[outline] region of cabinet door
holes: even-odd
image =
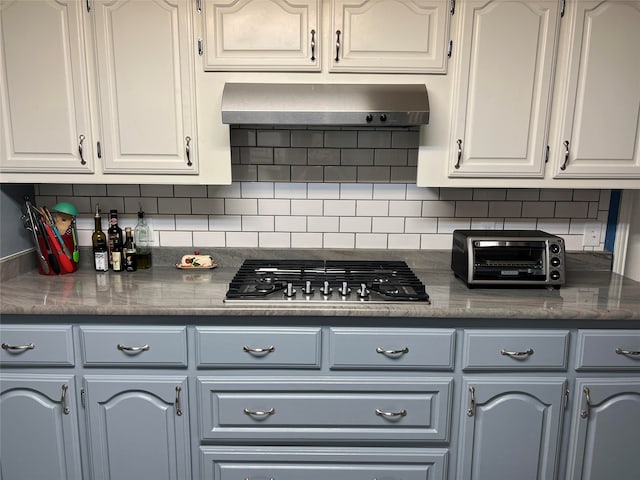
[[[193,54],[191,47],[191,20],[188,0],[97,0],[93,5],[96,36],[97,67],[99,76],[102,126],[104,139],[102,151],[105,172],[197,174]]]
[[[411,0],[407,1],[389,0],[333,0],[332,5],[332,34],[331,71],[386,73],[446,73],[447,60],[446,51],[449,38],[449,2],[445,0]]]
[[[592,480],[608,478],[619,480],[636,480],[640,471],[640,457],[638,453],[638,433],[640,429],[640,379],[617,378],[615,379],[579,379],[576,383],[575,398],[569,452],[569,469],[566,478],[573,480]]]
[[[460,479],[491,480],[510,480],[515,478],[540,479],[556,478],[558,452],[565,386],[565,378],[510,378],[488,377],[476,378],[468,377],[463,381],[462,398],[461,448],[458,467]]]
[[[82,478],[74,379],[74,375],[42,375],[5,373],[0,376],[0,476],[3,480],[62,480]]]
[[[543,177],[546,151],[551,82],[559,20],[558,1],[536,1],[470,0],[461,5],[461,34],[454,48],[456,63],[452,136],[450,143],[450,158],[449,173],[450,177]]]
[[[204,0],[204,69],[212,71],[221,70],[284,71],[319,71],[321,63],[319,55],[320,35],[319,25],[321,0],[298,0],[294,2],[283,0]]]
[[[1,117],[0,132],[0,170],[6,172],[62,172],[89,173],[93,171],[92,139],[89,112],[88,78],[84,58],[83,3],[75,0],[0,0],[0,62],[2,66],[0,86]]]
[[[567,64],[559,66],[564,69],[565,83],[557,95],[561,111],[561,134],[553,146],[557,178],[640,178],[640,56],[637,51],[640,44],[640,1],[582,1],[571,4],[571,38]]]
[[[157,480],[179,480],[190,478],[190,445],[188,425],[186,377],[148,376],[117,376],[98,375],[85,377],[92,475],[95,480],[145,478]]]

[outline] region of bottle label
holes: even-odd
[[[112,254],[113,271],[119,271],[123,270],[122,259],[122,253],[119,251],[113,251]]]
[[[94,252],[94,256],[95,270],[100,271],[108,271],[108,251],[102,252]]]

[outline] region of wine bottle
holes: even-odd
[[[137,267],[136,250],[132,229],[129,227],[125,227],[125,241],[123,250],[124,258],[124,264],[126,271],[136,271]]]
[[[124,270],[123,255],[123,233],[118,224],[118,215],[117,210],[110,210],[110,226],[108,230],[109,252],[110,267],[111,267],[113,271],[120,271]]]
[[[99,205],[96,205],[96,211],[94,219],[95,224],[92,236],[92,242],[94,261],[94,269],[101,272],[108,271],[109,267],[109,254],[106,234],[102,230],[102,224]]]
[[[135,228],[136,255],[137,263],[137,268],[142,269],[147,269],[152,266],[151,243],[151,232],[149,226],[146,221],[141,207],[138,216],[138,222]]]

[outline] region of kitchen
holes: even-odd
[[[2,200],[3,225],[10,218],[20,218],[22,201],[19,184],[33,185],[32,194],[39,205],[53,205],[61,201],[73,202],[80,211],[78,221],[80,245],[86,249],[90,244],[93,208],[97,202],[105,209],[117,208],[121,215],[121,224],[133,226],[140,203],[151,220],[158,252],[154,252],[155,265],[169,267],[184,253],[190,253],[195,249],[212,254],[223,267],[206,274],[211,276],[231,274],[223,268],[227,265],[240,266],[231,261],[233,254],[226,255],[227,250],[243,250],[253,256],[263,255],[266,248],[271,256],[284,249],[284,255],[296,255],[297,249],[309,249],[317,255],[326,250],[337,255],[349,254],[361,258],[386,249],[396,255],[405,256],[428,271],[427,261],[446,267],[427,275],[426,287],[432,298],[432,309],[425,315],[441,319],[426,324],[429,328],[421,331],[418,320],[393,318],[399,332],[386,331],[386,335],[415,334],[427,341],[436,334],[451,338],[450,327],[459,327],[456,349],[450,348],[437,364],[427,362],[398,367],[407,383],[397,388],[424,393],[417,384],[420,371],[437,371],[437,378],[453,378],[455,400],[452,395],[450,385],[430,382],[430,388],[438,386],[438,394],[431,393],[435,405],[456,411],[468,403],[469,384],[461,383],[474,380],[474,368],[486,372],[496,371],[491,366],[477,367],[467,364],[462,375],[463,360],[448,358],[462,352],[462,345],[472,344],[479,332],[464,330],[474,323],[463,320],[465,315],[474,314],[478,316],[523,315],[506,308],[498,313],[488,305],[482,291],[469,290],[459,285],[448,270],[446,253],[451,247],[451,235],[455,228],[486,228],[491,229],[536,228],[562,235],[570,252],[583,251],[603,252],[605,244],[612,189],[624,189],[616,238],[629,246],[616,245],[621,253],[614,254],[614,264],[626,255],[627,261],[613,267],[615,272],[637,280],[638,236],[638,207],[633,208],[633,188],[637,188],[638,178],[626,172],[618,179],[588,178],[554,178],[551,165],[561,173],[563,151],[561,147],[551,148],[549,164],[541,176],[535,164],[528,178],[514,178],[494,170],[487,179],[480,176],[474,163],[482,152],[473,157],[474,140],[464,141],[461,167],[463,175],[456,176],[457,139],[464,137],[453,131],[451,111],[454,93],[460,89],[453,84],[463,76],[458,75],[460,58],[454,54],[448,67],[444,48],[440,59],[432,69],[449,69],[447,73],[419,74],[393,73],[393,83],[415,83],[417,78],[425,82],[429,94],[430,116],[428,125],[416,127],[343,127],[250,125],[230,126],[222,123],[220,112],[224,84],[230,82],[250,82],[331,83],[386,82],[387,73],[382,80],[379,75],[367,73],[328,72],[334,53],[329,51],[334,42],[328,28],[322,31],[322,41],[318,39],[316,55],[320,60],[314,71],[286,73],[231,71],[205,71],[205,67],[195,68],[195,82],[198,100],[195,114],[198,131],[208,134],[191,135],[191,161],[197,162],[198,174],[144,174],[135,168],[128,173],[111,173],[109,169],[118,169],[118,158],[104,170],[96,152],[92,152],[93,158],[86,157],[88,163],[92,163],[93,173],[49,173],[45,176],[36,172],[47,170],[41,165],[32,173],[3,173]],[[264,461],[282,469],[287,460],[297,455],[307,463],[327,466],[318,460],[324,454],[333,455],[336,464],[349,463],[337,450],[336,443],[352,441],[346,449],[355,463],[362,468],[376,462],[372,459],[379,454],[384,461],[377,461],[388,469],[387,461],[399,471],[433,458],[431,469],[439,474],[438,478],[483,478],[467,472],[470,450],[461,443],[463,425],[470,427],[455,414],[451,414],[451,426],[445,421],[443,429],[434,428],[434,437],[423,431],[422,440],[408,440],[388,446],[383,440],[362,440],[362,435],[372,432],[372,428],[346,429],[343,439],[332,438],[329,433],[313,430],[309,437],[300,436],[293,440],[291,434],[274,426],[277,441],[259,440],[274,446],[265,454]],[[252,427],[254,438],[249,444],[238,435],[237,439],[223,426],[213,428],[208,434],[209,425],[200,425],[193,414],[189,419],[193,433],[194,457],[185,468],[199,478],[198,473],[214,469],[221,478],[226,478],[225,468],[235,469],[241,463],[252,465],[260,461],[251,447],[260,435],[260,428]],[[133,277],[122,276],[123,289],[137,287],[138,291],[126,294],[127,309],[138,314],[158,314],[171,309],[164,304],[152,305],[159,300],[152,290],[158,288],[181,308],[190,301],[206,309],[213,315],[230,315],[229,306],[213,305],[211,298],[203,298],[203,286],[197,284],[197,280],[206,281],[207,277],[195,275],[190,277],[193,281],[175,288],[184,297],[176,299],[167,292],[173,287],[156,277],[163,271],[154,267],[151,272],[136,272]],[[588,315],[601,315],[602,290],[611,291],[613,300],[615,287],[607,281],[606,287],[592,285],[573,290],[569,284],[559,290],[564,307],[574,304],[585,321],[555,325],[546,321],[543,325],[551,330],[553,342],[560,338],[565,357],[551,366],[537,366],[544,376],[563,370],[558,376],[568,377],[571,384],[583,381],[566,372],[566,341],[580,341],[589,331],[580,328],[599,325]],[[344,313],[334,311],[336,320],[314,318],[313,325],[322,325],[322,333],[304,331],[300,338],[322,338],[316,343],[311,343],[309,348],[322,358],[311,358],[304,368],[316,368],[332,377],[336,370],[348,373],[347,378],[361,378],[354,372],[376,373],[372,378],[389,383],[390,371],[378,366],[328,366],[324,363],[330,353],[326,345],[340,345],[339,338],[351,338],[350,332],[339,329]],[[198,358],[204,369],[196,375],[189,370],[189,378],[181,391],[188,399],[191,412],[197,411],[204,399],[196,398],[196,377],[203,377],[197,386],[207,392],[209,383],[215,379],[220,370],[206,371],[217,361]],[[200,325],[189,325],[188,347],[195,347],[195,341],[213,342],[218,332],[221,338],[232,338],[235,330],[242,331],[240,327],[228,327],[232,319],[222,317],[218,326]],[[523,295],[530,315],[553,318],[558,306],[558,295],[545,291],[525,291]],[[83,338],[80,344],[78,325],[74,325],[72,336],[78,348],[98,333],[101,317],[110,307],[94,305],[92,311],[83,311],[85,325],[81,325]],[[381,320],[361,320],[360,328],[385,328],[384,317],[392,316],[392,308],[372,306],[373,310],[349,311],[345,314],[357,317],[378,316]],[[454,46],[466,42],[461,22],[470,18],[467,2],[457,2],[457,13],[450,17],[451,36],[454,40]],[[3,229],[2,256],[4,260],[30,248],[29,237],[5,239],[6,232],[16,229]],[[566,471],[565,459],[558,463],[549,458],[543,478],[553,478],[560,471]],[[598,245],[584,246],[586,224],[599,226]],[[78,397],[81,383],[85,381],[91,388],[103,371],[95,369],[86,373],[87,379],[77,378],[75,392]],[[638,329],[637,317],[630,323],[625,323],[623,310],[616,310],[620,317],[609,325],[614,328]],[[271,328],[294,329],[308,326],[306,319],[298,326],[291,318],[279,319]],[[260,308],[252,313],[242,312],[255,317],[244,328],[262,324],[265,328],[270,325],[259,317],[266,312]],[[581,388],[571,388],[571,410],[584,402]],[[296,371],[305,356],[280,365],[291,365],[293,370],[277,370],[272,373],[286,376]],[[195,33],[207,33],[199,13],[194,12],[191,19]],[[238,389],[236,370],[225,370],[229,390]],[[76,288],[73,276],[47,279],[47,281],[58,280],[58,286],[69,282],[72,299]],[[511,323],[491,324],[507,329],[534,327],[526,321]],[[89,455],[96,465],[107,465],[97,446]],[[185,374],[177,362],[169,369],[168,374],[180,377]],[[323,24],[330,24],[329,2],[323,2]],[[538,2],[555,7],[555,21],[560,23],[560,2]],[[500,291],[493,294],[499,298],[498,302],[508,305],[513,302]],[[569,413],[564,418],[563,436],[569,437]],[[87,299],[95,289],[95,281],[84,286]],[[150,285],[135,285],[139,279],[150,276],[153,280]],[[293,314],[309,315],[308,308],[294,307]],[[106,373],[150,372],[146,370],[128,370],[111,370]],[[575,4],[568,2],[568,19],[575,15]],[[558,28],[564,41],[571,30],[563,26]],[[206,2],[203,7],[204,13],[211,12],[211,5],[225,2]],[[625,293],[631,284],[626,278],[619,286]],[[71,362],[92,366],[84,356]],[[357,319],[342,325],[357,330]],[[455,295],[463,292],[470,307],[465,309],[462,298]],[[538,103],[548,109],[549,93],[545,99],[540,99]],[[58,305],[61,313],[71,306],[60,301]],[[443,274],[451,291],[441,287]],[[586,305],[593,311],[585,314],[579,307]],[[556,455],[545,449],[540,458]],[[89,469],[84,453],[81,460],[84,469]],[[367,395],[372,395],[371,386],[362,386]],[[253,368],[247,371],[254,374],[267,371]],[[85,414],[75,421],[85,426]],[[203,60],[198,56],[190,61],[200,65]],[[7,299],[5,308],[18,308]],[[207,58],[206,64],[215,64],[217,58]],[[410,351],[420,352],[420,347],[409,345]],[[540,151],[539,144],[531,144],[532,151]],[[509,154],[512,145],[497,154]],[[213,287],[215,292],[225,287],[216,283]],[[637,376],[627,374],[624,379],[637,380]],[[481,384],[474,384],[480,399]],[[536,130],[538,136],[546,142],[545,134]],[[114,118],[105,116],[102,120],[105,124]],[[146,301],[140,297],[142,291],[150,298]],[[132,128],[137,121],[125,119]],[[194,315],[185,308],[181,315]],[[98,414],[90,406],[88,415]],[[280,478],[282,474],[280,470],[271,477]],[[233,461],[234,450],[241,460]],[[419,477],[420,473],[411,472],[406,475]],[[105,156],[111,150],[105,142]],[[215,394],[221,398],[229,394],[224,392]],[[101,478],[95,466],[93,476]],[[295,395],[295,389],[291,386],[288,394]],[[445,296],[455,292],[453,301]],[[448,6],[450,2],[431,2]],[[553,383],[554,393],[561,387]],[[564,438],[561,443],[568,446],[569,440]],[[175,267],[168,275],[177,275]],[[136,325],[145,319],[136,317]],[[173,390],[171,405],[177,396]],[[46,302],[56,302],[49,295]],[[367,446],[359,446],[358,441],[364,441]],[[587,372],[591,367],[578,366]],[[82,250],[83,258],[87,257],[87,250]],[[546,327],[537,334],[548,333]],[[553,110],[552,119],[560,112]],[[219,478],[212,473],[206,478]],[[545,444],[545,448],[552,448],[554,444]],[[337,388],[334,383],[325,388]],[[457,322],[449,319],[458,315]],[[391,461],[398,454],[398,462]],[[483,132],[490,138],[492,132]],[[9,251],[4,245],[13,245]],[[563,145],[561,140],[552,144]],[[364,382],[369,375],[362,375]],[[512,117],[519,121],[524,117]],[[69,148],[75,154],[77,148]],[[433,373],[426,377],[431,381]],[[545,70],[550,80],[551,73]],[[75,375],[81,374],[73,368]],[[465,106],[456,100],[458,106]]]

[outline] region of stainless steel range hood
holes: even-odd
[[[428,124],[429,118],[429,102],[425,84],[315,84],[227,83],[224,88],[222,100],[222,122],[226,124],[314,125],[406,126]]]

